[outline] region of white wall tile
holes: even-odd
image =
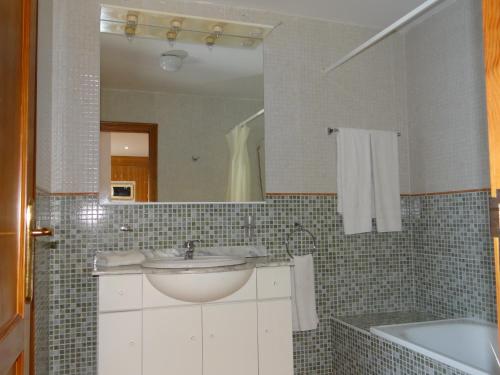
[[[406,39],[408,94],[408,116],[410,132],[410,145],[412,180],[412,191],[418,193],[482,188],[489,187],[489,176],[487,134],[487,124],[485,114],[484,77],[482,54],[482,46],[481,3],[475,0],[464,0],[455,2],[407,30]]]

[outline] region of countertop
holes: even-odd
[[[237,270],[251,268],[274,267],[289,266],[293,266],[293,262],[288,258],[274,258],[266,256],[264,257],[260,257],[246,258],[247,262],[241,265],[218,267],[211,267],[191,269],[182,268],[178,269],[169,269],[147,268],[140,265],[133,265],[110,267],[101,267],[97,266],[92,273],[93,276],[115,275],[138,274],[150,274],[154,273],[171,274],[196,273],[206,273],[235,271]]]

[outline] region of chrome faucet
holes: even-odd
[[[189,260],[193,259],[194,252],[195,248],[195,243],[198,242],[198,243],[201,241],[197,240],[188,240],[184,243],[184,247],[187,249],[185,253],[184,259]]]

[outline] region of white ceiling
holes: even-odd
[[[181,43],[176,43],[172,49],[166,41],[136,38],[131,43],[123,35],[117,35],[101,33],[101,83],[103,88],[126,89],[159,92],[171,92],[189,94],[208,95],[263,99],[263,57],[261,45],[255,49],[232,48],[216,46],[210,51],[205,45]],[[189,55],[184,61],[182,68],[176,72],[167,72],[162,70],[159,63],[160,55],[170,49],[185,50]]]
[[[115,132],[111,132],[111,156],[124,156],[145,157],[149,156],[149,135],[146,133],[131,133]]]
[[[424,2],[426,0],[307,0],[210,0],[209,3],[230,5],[248,8],[269,10],[275,12],[301,16],[325,19],[348,24],[359,25],[381,29],[388,25]]]

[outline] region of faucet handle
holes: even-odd
[[[185,241],[184,246],[186,248],[190,249],[194,247],[195,243],[201,243],[201,240],[196,239],[194,240],[189,240]]]

